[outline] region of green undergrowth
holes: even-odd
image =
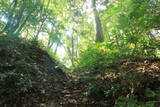
[[[77,67],[74,69],[78,69],[80,71],[93,71],[96,69],[102,69],[108,66],[111,67],[111,66],[115,66],[116,64],[120,64],[120,62],[126,59],[132,58],[135,59],[145,59],[152,58],[150,59],[157,58],[158,56],[158,55],[154,49],[160,49],[156,46],[160,46],[158,45],[154,45],[159,43],[157,42],[150,41],[148,44],[139,44],[139,48],[132,47],[132,44],[128,45],[125,46],[124,44],[120,45],[118,45],[114,43],[103,43],[89,44],[89,46],[88,47],[81,50],[80,55],[80,56],[77,62]],[[143,48],[146,47],[148,48]],[[149,43],[149,47],[148,45]],[[152,53],[151,51],[152,49]]]
[[[110,106],[121,107],[152,107],[157,106],[159,105],[160,91],[160,59],[153,53],[150,57],[147,53],[145,54],[139,54],[143,52],[140,52],[136,51],[136,53],[134,49],[125,48],[121,49],[111,44],[105,45],[107,44],[96,44],[83,51],[82,50],[81,56],[79,60],[78,66],[76,69],[81,75],[80,81],[85,84],[86,84],[87,88],[85,93],[84,94],[90,98],[94,98],[95,100],[100,102],[102,101],[107,102]]]
[[[87,84],[87,87],[85,95],[89,97],[89,98],[93,98],[97,101],[107,101],[110,106],[123,107],[132,107],[130,106],[137,107],[135,106],[145,107],[147,107],[143,105],[153,104],[155,105],[159,103],[160,93],[160,81],[159,79],[160,77],[156,77],[155,75],[159,75],[159,72],[153,73],[155,74],[149,73],[142,73],[132,72],[122,71],[124,72],[113,73],[115,72],[110,72],[96,74],[89,74],[82,77],[81,80],[84,84]],[[150,107],[155,107],[153,106],[147,106]]]

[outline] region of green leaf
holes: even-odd
[[[148,88],[145,90],[145,93],[146,97],[155,97],[156,96],[155,92]]]

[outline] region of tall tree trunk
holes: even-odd
[[[13,25],[14,18],[14,14],[11,10],[11,12],[9,12],[7,18],[7,22],[3,30],[4,32],[7,31],[7,36],[8,34],[8,33],[11,29]],[[17,0],[13,0],[11,6],[13,11],[14,9],[15,11],[15,7],[16,9],[18,2],[17,4],[18,1]],[[13,4],[13,8],[12,6]]]
[[[8,31],[8,35],[11,35],[12,36],[16,30],[17,30],[20,25],[23,18],[23,16],[26,6],[26,1],[24,0],[22,0],[22,3],[18,13],[16,15],[13,20],[13,23],[9,32]]]
[[[29,12],[27,16],[26,16],[21,24],[21,26],[20,24],[18,29],[17,27],[16,35],[20,34],[18,33],[21,32],[26,23],[30,17],[34,10],[30,12]]]
[[[75,53],[74,50],[75,52],[74,47],[75,49],[74,42],[74,38],[72,33],[71,41],[72,45],[71,43],[72,47],[71,59],[72,61],[72,66],[75,67],[74,60]]]
[[[43,27],[44,23],[46,19],[42,19],[41,24],[38,29],[38,30],[35,36],[34,37],[35,40],[38,40],[39,36],[40,33]]]
[[[104,42],[104,38],[102,28],[100,19],[96,8],[96,0],[91,0],[91,6],[93,15],[94,25],[96,36],[96,42]]]
[[[60,41],[59,39],[56,45],[54,53],[57,54],[57,52],[60,42]]]
[[[49,39],[47,47],[49,49],[51,49],[54,43],[51,39]]]

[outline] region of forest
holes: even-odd
[[[0,107],[160,107],[160,0],[0,0]]]

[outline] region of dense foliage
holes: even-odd
[[[142,57],[146,55],[147,57],[152,56],[156,53],[156,51],[157,47],[159,51],[159,37],[156,35],[151,34],[153,33],[152,30],[158,30],[160,21],[158,17],[160,17],[159,11],[160,5],[158,2],[150,0],[121,0],[116,2],[115,2],[110,6],[109,6],[107,11],[102,14],[102,20],[106,20],[107,22],[108,23],[104,23],[104,30],[106,33],[107,37],[106,41],[114,41],[119,47],[123,48],[125,47],[131,49],[131,48],[134,49],[135,53],[141,55]]]
[[[159,106],[160,92],[160,30],[160,0],[0,0],[0,99],[4,99],[0,101],[0,105],[9,107],[22,106],[46,107],[49,102],[55,102],[59,105],[74,104],[91,104],[101,106],[129,107],[133,106],[148,107]],[[70,80],[65,81],[68,76]],[[63,72],[63,71],[67,71],[67,75]]]

